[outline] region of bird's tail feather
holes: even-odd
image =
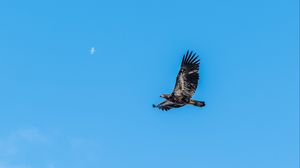
[[[205,102],[204,101],[190,100],[191,101],[187,104],[191,104],[199,107],[204,107],[205,106]]]

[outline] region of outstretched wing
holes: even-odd
[[[173,102],[167,100],[157,105],[153,105],[154,108],[159,108],[160,110],[167,111],[173,108],[181,107],[182,105],[177,104]]]
[[[190,99],[193,95],[195,92],[195,91],[197,88],[199,76],[199,61],[200,61],[196,55],[197,54],[192,52],[187,51],[187,52],[183,57],[181,64],[181,67],[176,79],[176,83],[173,93],[175,96],[184,97],[188,99]]]

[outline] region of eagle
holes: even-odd
[[[191,99],[195,92],[197,88],[199,77],[199,67],[200,61],[198,57],[195,52],[191,51],[187,51],[184,55],[181,62],[181,66],[178,74],[176,80],[175,88],[174,88],[172,93],[170,94],[163,94],[159,97],[166,99],[166,100],[161,103],[157,105],[152,104],[153,108],[157,108],[161,110],[165,111],[169,110],[173,108],[178,108],[183,106],[187,104],[189,104],[200,107],[204,107],[205,106],[205,102],[203,101],[199,101]]]

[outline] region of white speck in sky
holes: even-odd
[[[93,47],[90,49],[90,53],[91,55],[95,54],[96,50],[95,47]]]

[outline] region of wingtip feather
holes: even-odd
[[[200,60],[198,56],[195,54],[197,53],[189,50],[188,49],[186,53],[183,57],[181,65],[182,63],[182,65],[185,64],[197,64]]]

